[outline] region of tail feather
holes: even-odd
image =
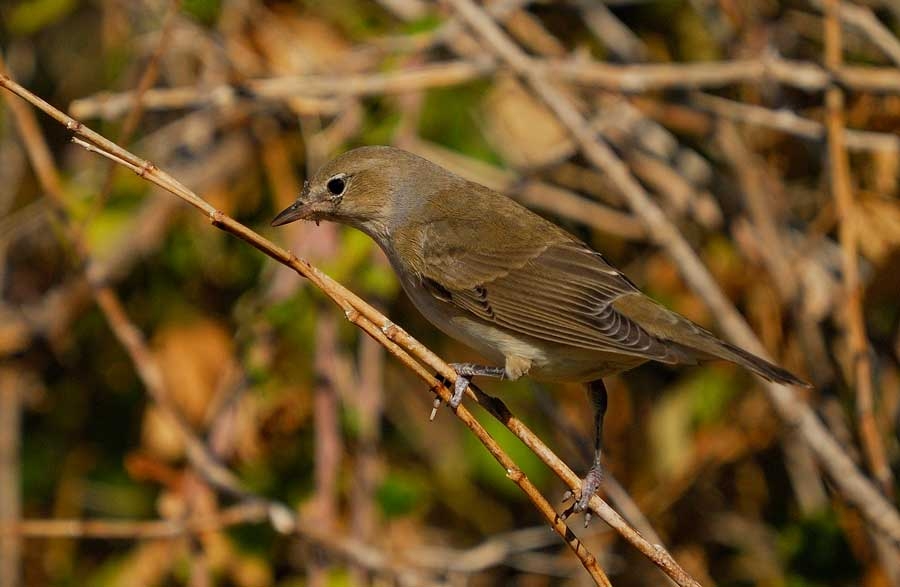
[[[623,296],[612,303],[616,310],[635,322],[652,335],[668,343],[672,352],[672,363],[685,363],[718,358],[730,361],[746,368],[769,381],[785,384],[811,387],[811,385],[790,372],[732,344],[723,341],[705,329],[638,292],[631,295]]]
[[[729,343],[718,340],[723,350],[715,355],[742,366],[767,380],[777,383],[807,387],[813,387],[810,383],[800,378],[789,371]]]

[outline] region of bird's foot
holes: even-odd
[[[453,384],[453,391],[449,403],[451,408],[456,409],[461,403],[464,395],[471,382],[471,378],[475,376],[489,376],[502,379],[505,375],[505,371],[504,367],[483,366],[471,363],[451,363],[450,365],[457,374],[456,379]],[[433,420],[440,403],[440,399],[436,399],[433,406],[430,419]],[[445,379],[439,376],[443,383],[447,383]]]
[[[452,409],[456,409],[460,404],[465,393],[471,381],[472,373],[468,373],[468,374],[461,372],[457,365],[451,365],[457,372],[457,377],[454,383],[453,392],[450,399],[449,404]]]
[[[597,491],[602,483],[603,475],[602,467],[599,462],[595,462],[587,474],[582,480],[580,494],[576,500],[565,510],[561,514],[563,521],[573,514],[584,512],[584,527],[587,528],[592,518],[592,514],[589,508],[589,503],[591,498]],[[563,497],[563,503],[575,497],[571,490],[565,493]]]

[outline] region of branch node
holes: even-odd
[[[506,471],[507,477],[515,483],[517,483],[523,478],[523,473],[521,469],[515,468],[508,468]]]
[[[145,161],[134,171],[139,177],[144,178],[149,173],[154,173],[158,169],[156,165],[149,161]]]

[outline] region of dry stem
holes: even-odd
[[[869,467],[881,485],[882,491],[889,496],[893,496],[893,479],[873,413],[874,399],[872,368],[863,312],[862,289],[859,274],[859,257],[858,240],[855,228],[853,189],[844,131],[844,97],[842,89],[836,85],[829,88],[826,93],[827,126],[831,187],[839,219],[839,237],[842,253],[842,274],[845,291],[844,326],[851,350],[853,381],[855,387],[858,424],[864,454]],[[839,0],[826,0],[825,39],[825,61],[828,68],[837,69],[842,65],[842,47],[841,30],[838,15],[841,9]]]
[[[429,384],[430,389],[446,402],[451,394],[419,361],[424,363],[451,382],[457,375],[447,364],[357,296],[307,262],[272,243],[216,209],[155,165],[132,154],[47,103],[4,75],[0,75],[0,84],[40,109],[64,125],[77,136],[73,141],[88,150],[102,155],[130,169],[146,180],[172,193],[205,213],[213,225],[240,238],[308,279],[344,310],[346,317],[377,340]],[[463,405],[455,413],[487,448],[494,458],[503,466],[511,480],[524,492],[549,524],[566,542],[598,585],[608,585],[609,581],[596,559],[569,529],[546,499]],[[517,434],[526,436],[526,444],[544,450],[543,461],[559,463],[554,470],[575,490],[581,482],[544,444],[522,425]],[[593,508],[617,530],[633,532],[630,542],[643,540],[618,516],[596,496],[591,503],[601,502],[603,506]],[[657,550],[646,542],[642,549],[650,554]],[[517,421],[509,414],[505,421],[510,425]],[[655,563],[661,558],[657,552]],[[682,582],[687,585],[696,583]]]

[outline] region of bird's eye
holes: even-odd
[[[331,194],[336,197],[342,195],[346,187],[346,182],[344,176],[334,176],[327,182],[326,187]]]

